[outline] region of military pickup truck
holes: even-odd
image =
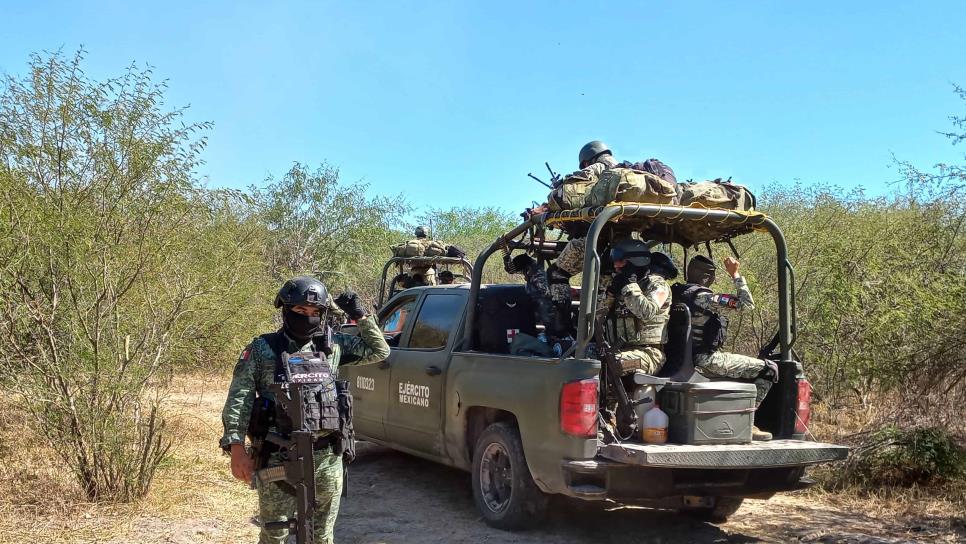
[[[391,356],[379,365],[345,366],[339,370],[351,382],[355,399],[355,427],[359,438],[471,472],[474,499],[486,523],[503,529],[519,529],[538,522],[550,495],[681,510],[714,521],[723,521],[740,507],[743,498],[768,498],[777,492],[800,489],[811,484],[803,475],[807,466],[846,458],[846,447],[803,440],[809,417],[809,385],[792,353],[795,335],[793,270],[788,260],[784,238],[777,225],[764,214],[651,205],[627,205],[538,215],[500,238],[476,259],[471,284],[410,288],[397,293],[380,308],[378,318],[391,346]],[[598,431],[599,411],[605,403],[601,361],[590,357],[597,296],[601,265],[598,240],[619,219],[623,229],[632,226],[643,238],[694,247],[700,241],[730,241],[732,237],[760,230],[771,235],[777,252],[779,326],[770,356],[779,363],[780,378],[754,416],[754,424],[775,434],[774,441],[730,444],[645,444],[638,441],[605,441]],[[508,347],[516,334],[538,335],[533,304],[521,284],[481,285],[484,266],[492,254],[522,248],[543,255],[555,255],[563,243],[546,241],[545,230],[563,221],[582,221],[588,239],[579,303],[575,344],[560,357],[511,356]],[[657,384],[687,382],[698,377],[689,361],[669,357],[666,374],[654,377]],[[672,319],[669,345],[688,347],[687,324]]]

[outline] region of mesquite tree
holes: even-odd
[[[195,245],[200,220],[207,215],[192,176],[203,141],[194,134],[207,126],[181,123],[182,110],[163,111],[163,86],[152,82],[150,71],[131,67],[122,76],[102,82],[90,81],[81,70],[82,53],[68,60],[59,54],[32,58],[27,77],[6,79],[0,101],[0,226],[0,372],[5,388],[16,393],[29,421],[74,474],[90,500],[128,500],[142,496],[171,444],[158,406],[170,376],[172,344],[186,332],[180,322],[196,308],[195,301],[211,294],[212,286],[193,266],[205,251]]]

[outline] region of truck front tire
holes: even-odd
[[[517,530],[536,525],[543,517],[546,512],[548,497],[537,488],[528,469],[518,430],[511,423],[497,422],[486,428],[477,440],[473,458],[472,481],[473,497],[487,525],[506,530]]]

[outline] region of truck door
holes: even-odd
[[[386,420],[387,433],[391,442],[400,446],[436,457],[443,457],[442,424],[445,378],[453,343],[463,315],[465,300],[465,293],[434,293],[429,291],[421,304],[411,330],[399,348],[393,350],[395,356],[392,361],[389,400],[389,409]]]
[[[408,329],[417,301],[417,295],[411,295],[400,299],[380,313],[379,323],[390,347],[390,355],[386,360],[376,364],[360,365],[347,364],[340,369],[340,374],[350,381],[354,401],[353,425],[357,433],[362,437],[386,441],[385,418],[390,391],[390,368],[396,355],[396,347]]]

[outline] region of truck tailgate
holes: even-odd
[[[622,463],[652,467],[708,469],[741,469],[811,465],[845,459],[850,448],[832,444],[794,440],[774,440],[765,442],[731,445],[683,445],[667,444],[661,445],[626,443],[602,445],[598,452],[601,457]]]

